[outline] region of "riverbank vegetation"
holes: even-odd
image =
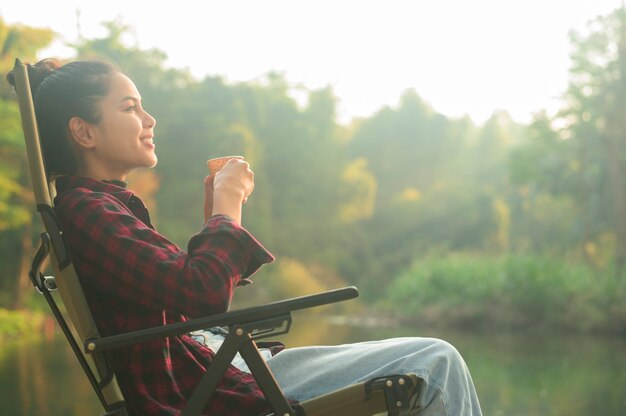
[[[363,305],[382,305],[387,311],[431,323],[496,329],[541,327],[555,329],[624,333],[626,313],[619,300],[624,298],[626,244],[626,11],[622,8],[591,21],[585,31],[571,34],[571,77],[558,115],[538,109],[531,122],[520,125],[500,110],[480,126],[467,117],[451,118],[439,113],[415,90],[404,91],[396,106],[385,107],[368,117],[340,125],[336,116],[337,99],[331,87],[305,91],[293,85],[280,73],[268,73],[251,82],[231,83],[215,75],[196,80],[187,70],[166,67],[166,56],[159,50],[144,50],[125,41],[130,33],[120,22],[107,22],[108,35],[98,39],[80,39],[73,45],[77,58],[99,57],[115,62],[136,81],[147,109],[158,119],[155,141],[160,162],[155,170],[136,172],[129,186],[147,202],[158,230],[183,247],[202,221],[202,185],[208,157],[242,153],[250,162],[256,175],[256,191],[244,208],[244,225],[280,259],[259,272],[254,287],[241,290],[236,296],[258,301],[350,284],[359,286]],[[0,306],[8,310],[28,310],[31,291],[26,273],[41,229],[34,211],[15,96],[6,83],[0,84]],[[6,25],[0,18],[0,71],[8,73],[16,57],[32,62],[53,37],[50,31]]]
[[[433,255],[417,261],[390,285],[383,303],[386,309],[404,320],[430,326],[449,326],[488,330],[546,330],[626,334],[626,280],[616,278],[611,270],[600,275],[584,263],[543,256],[513,255],[491,257],[458,254],[445,256]]]

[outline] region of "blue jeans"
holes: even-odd
[[[387,375],[413,373],[423,380],[422,387],[412,403],[414,415],[435,416],[474,416],[482,414],[474,386],[468,369],[463,359],[455,348],[447,342],[431,338],[396,338],[386,340],[331,346],[315,346],[286,349],[272,357],[265,354],[267,363],[287,397],[301,402],[352,384]]]

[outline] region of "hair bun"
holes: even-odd
[[[36,90],[46,77],[47,77],[62,65],[56,59],[48,58],[40,61],[33,65],[27,64],[28,75],[32,94],[34,94]],[[7,74],[7,81],[15,88],[15,76],[13,70]]]

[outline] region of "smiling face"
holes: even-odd
[[[143,109],[139,92],[133,82],[123,74],[116,72],[111,75],[109,92],[102,100],[100,104],[101,117],[97,123],[93,124],[80,120],[69,123],[82,160],[81,174],[98,179],[110,179],[125,180],[127,175],[136,168],[156,166],[157,160],[153,139],[154,135],[153,130],[156,123],[155,119]]]

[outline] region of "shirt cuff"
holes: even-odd
[[[241,279],[237,286],[242,286],[253,283],[247,278],[251,276],[264,264],[273,262],[275,258],[251,233],[229,216],[222,214],[218,214],[213,216],[204,224],[203,231],[212,234],[220,234],[224,231],[236,239],[244,257],[248,257],[247,263],[244,267],[245,271],[241,275]]]

